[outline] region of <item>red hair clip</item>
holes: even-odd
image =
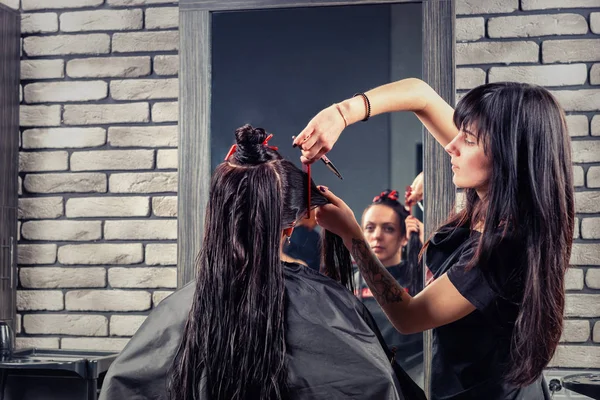
[[[228,161],[231,156],[236,152],[237,148],[237,144],[233,144],[235,145],[232,145],[225,158],[224,161]],[[270,140],[273,136],[273,134],[269,134],[262,144],[266,146],[267,146],[273,150],[277,151],[279,147],[273,146],[268,146],[269,139]]]
[[[235,144],[233,144],[230,149],[225,158],[224,161],[228,161],[230,157],[234,154],[237,149],[237,145]]]
[[[270,147],[273,150],[277,151],[278,149],[278,147],[274,146],[268,146],[269,139],[270,140],[273,136],[273,134],[269,134],[265,140],[263,141],[263,145]]]
[[[380,201],[385,198],[389,198],[390,200],[397,201],[398,199],[398,193],[396,190],[392,190],[390,193],[386,193],[386,191],[380,193],[380,195],[374,197],[373,199],[373,203],[379,202]]]

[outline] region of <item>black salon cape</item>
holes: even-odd
[[[391,323],[383,310],[376,300],[357,268],[354,269],[354,279],[357,296],[363,303],[369,311],[381,333],[384,340],[389,349],[396,348],[396,359],[404,369],[409,370],[423,363],[423,333],[419,333],[406,335],[400,333]],[[405,288],[411,296],[415,296],[421,288],[415,288],[415,282],[411,281],[412,275],[406,262],[402,261],[400,264],[392,266],[386,267],[389,273],[394,277],[401,287]]]
[[[551,398],[542,376],[533,383],[523,388],[515,387],[505,382],[503,378],[509,364],[511,338],[524,290],[526,248],[523,240],[503,239],[498,248],[493,252],[487,265],[476,265],[468,271],[465,267],[475,255],[480,233],[466,228],[443,228],[431,238],[426,255],[427,264],[436,279],[446,273],[449,279],[463,297],[476,307],[475,311],[456,321],[433,330],[431,400],[542,400]]]
[[[288,380],[290,399],[306,400],[311,399],[424,399],[423,393],[409,377],[396,365],[392,368],[380,335],[368,311],[346,288],[310,269],[297,264],[284,263],[286,294],[286,331]],[[166,379],[181,340],[184,327],[193,299],[195,287],[192,282],[162,301],[153,311],[111,366],[104,380],[100,400],[116,400],[167,399]]]

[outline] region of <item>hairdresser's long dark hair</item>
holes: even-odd
[[[467,267],[485,268],[494,250],[505,239],[518,240],[526,246],[526,252],[523,256],[522,274],[523,296],[512,336],[510,364],[505,377],[507,381],[519,386],[530,384],[538,378],[554,354],[562,333],[564,302],[564,275],[569,264],[574,226],[574,209],[570,139],[566,127],[564,113],[553,96],[545,89],[537,86],[514,83],[494,83],[477,87],[466,94],[457,105],[454,116],[454,123],[458,129],[467,128],[476,133],[492,163],[492,171],[485,200],[481,200],[474,189],[466,189],[466,207],[447,221],[446,226],[474,226],[484,221],[484,228],[474,258]]]
[[[201,397],[214,400],[271,399],[283,399],[286,393],[285,290],[283,269],[280,258],[281,232],[307,213],[307,175],[272,149],[263,143],[267,135],[264,130],[246,125],[236,130],[237,150],[229,160],[217,166],[212,178],[206,216],[203,246],[197,262],[196,291],[179,350],[174,362],[168,385],[170,400],[195,400]],[[327,200],[311,181],[311,204],[317,206],[326,204]],[[333,269],[349,276],[351,266],[333,265]],[[337,255],[334,260],[344,260],[344,255]],[[205,392],[199,393],[201,386]]]

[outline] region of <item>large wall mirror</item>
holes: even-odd
[[[298,134],[317,112],[328,105],[379,85],[407,77],[419,77],[427,82],[452,104],[454,97],[454,9],[452,0],[428,1],[299,1],[263,0],[233,1],[180,0],[180,96],[178,285],[183,285],[194,278],[195,259],[200,249],[210,175],[233,143],[233,130],[246,123],[264,128],[275,136],[269,143],[278,147],[283,156],[299,164],[299,151],[291,147],[292,135]],[[424,171],[426,201],[422,217],[427,233],[441,222],[448,213],[454,201],[454,189],[447,160],[442,148],[426,133],[418,120],[410,112],[376,116],[366,123],[357,123],[347,128],[329,156],[344,177],[342,182],[321,163],[316,163],[312,174],[316,183],[326,185],[347,202],[359,218],[374,196],[387,188],[397,189],[401,195],[419,172]],[[406,367],[414,380],[424,387],[428,387],[430,338],[426,333],[424,344]]]

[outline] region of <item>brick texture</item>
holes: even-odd
[[[147,313],[173,291],[176,281],[177,247],[177,171],[179,64],[178,0],[0,0],[22,12],[21,108],[20,113],[22,143],[19,182],[19,278],[18,309],[23,318],[16,345],[120,351],[142,323]],[[570,268],[566,277],[567,300],[565,329],[560,346],[551,364],[555,368],[597,368],[600,363],[600,243],[600,37],[599,0],[456,0],[456,78],[457,98],[478,85],[507,79],[547,86],[566,110],[568,128],[572,138],[577,224]]]

